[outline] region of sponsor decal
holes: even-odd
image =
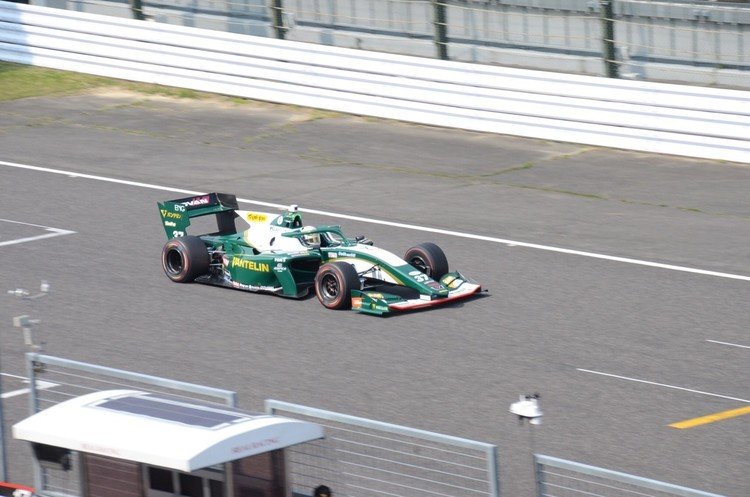
[[[172,209],[176,212],[185,212],[185,206],[180,204],[174,204],[174,209]]]
[[[453,289],[455,289],[462,285],[464,282],[463,280],[456,278],[450,282],[448,286]]]
[[[187,201],[183,202],[182,205],[190,207],[192,207],[209,204],[210,198],[209,196],[203,196],[199,197],[196,197]]]
[[[443,288],[441,284],[435,281],[429,281],[428,283],[427,281],[427,286],[436,290],[440,290]]]
[[[267,221],[267,217],[265,214],[255,213],[251,212],[247,214],[246,218],[248,222],[265,222]]]
[[[338,252],[337,255],[339,257],[354,258],[358,257],[356,253],[346,252]]]
[[[416,276],[422,274],[421,271],[417,270],[413,270],[408,273],[411,276]]]
[[[165,221],[164,224],[165,226],[170,227],[176,227],[176,223],[172,221]]]
[[[281,289],[281,287],[261,286],[243,284],[235,281],[231,281],[231,286],[238,289],[259,292],[257,291],[268,292],[274,292]]]
[[[231,452],[238,453],[250,451],[279,444],[279,438],[269,438],[267,439],[252,442],[237,446],[231,448]]]
[[[279,262],[274,267],[274,271],[279,273],[287,271],[287,268],[283,263]]]
[[[118,450],[114,448],[100,445],[85,443],[81,443],[81,451],[86,452],[116,456],[120,455]]]
[[[352,297],[351,302],[353,310],[354,309],[360,309],[362,305],[362,300],[364,300],[360,297]]]
[[[372,298],[375,299],[383,299],[384,297],[385,296],[381,293],[368,292],[367,295]]]
[[[231,266],[232,268],[237,267],[248,270],[260,272],[270,272],[270,265],[267,263],[262,263],[241,258],[236,256],[232,257]]]
[[[160,212],[163,218],[170,219],[182,219],[182,214],[171,212],[165,209],[160,209]]]
[[[282,257],[278,258],[274,258],[274,262],[279,263],[284,263],[288,260],[286,259],[288,258]]]

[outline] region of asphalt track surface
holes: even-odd
[[[226,100],[173,100],[126,93],[92,93],[58,98],[36,98],[0,103],[0,245],[3,287],[0,299],[3,387],[6,392],[23,388],[23,355],[26,350],[19,330],[11,327],[11,316],[30,313],[43,321],[36,332],[47,354],[238,391],[241,406],[258,411],[268,397],[499,445],[503,496],[532,496],[530,451],[735,497],[750,495],[750,416],[738,416],[688,429],[669,428],[669,424],[750,405],[750,343],[747,307],[750,290],[750,165],[721,163],[434,128],[255,103],[240,104]],[[342,224],[347,234],[367,234],[376,244],[400,254],[413,244],[433,240],[446,251],[451,266],[480,281],[489,291],[484,297],[449,307],[385,318],[325,310],[314,297],[299,301],[199,285],[174,285],[163,275],[159,260],[164,238],[155,202],[182,196],[182,191],[235,193],[239,198],[279,205],[297,204],[320,213],[305,213],[306,224]],[[531,433],[507,411],[519,394],[540,392],[545,422]],[[12,440],[7,453],[11,480],[30,480],[28,447]],[[34,290],[43,278],[50,282],[53,291],[33,308],[4,292],[19,287]],[[6,430],[28,413],[26,394],[4,399]],[[245,202],[242,208],[275,209]]]

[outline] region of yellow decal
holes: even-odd
[[[248,260],[237,257],[232,257],[231,268],[238,267],[248,270],[260,272],[269,272],[270,268],[269,264],[265,263],[260,263],[253,261]]]
[[[247,214],[246,218],[248,222],[266,222],[267,220],[267,216],[263,214],[251,212]]]
[[[171,212],[164,209],[160,209],[160,212],[163,218],[174,219],[181,219],[182,215],[178,213]]]

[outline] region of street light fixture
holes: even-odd
[[[517,415],[519,419],[519,423],[523,424],[524,420],[528,420],[531,425],[540,425],[542,421],[541,419],[543,415],[538,403],[540,396],[538,393],[529,395],[521,395],[518,402],[511,404],[510,408],[510,412]]]

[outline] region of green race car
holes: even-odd
[[[352,309],[366,313],[380,315],[394,311],[427,308],[469,297],[481,291],[481,286],[457,272],[450,272],[446,256],[438,246],[432,243],[422,243],[407,250],[403,259],[383,249],[375,247],[366,237],[347,238],[338,225],[304,226],[297,205],[277,214],[240,210],[233,194],[212,193],[158,203],[162,223],[168,238],[162,252],[162,266],[167,276],[174,282],[197,282],[302,299],[313,289],[321,303],[328,309]],[[215,215],[217,231],[196,236],[186,234],[191,218]]]

